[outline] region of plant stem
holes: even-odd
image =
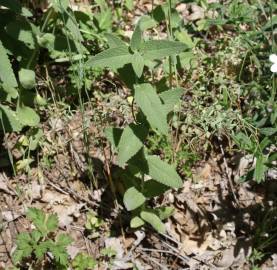
[[[79,61],[79,66],[78,71],[74,71],[75,75],[79,82],[77,88],[79,101],[80,105],[80,109],[82,117],[83,136],[85,149],[85,153],[86,159],[88,163],[88,173],[89,179],[92,179],[93,185],[96,188],[98,188],[98,184],[96,179],[94,175],[94,172],[92,160],[89,155],[89,135],[85,126],[86,124],[85,113],[85,109],[81,91],[81,83],[83,79],[84,81],[85,76],[84,65],[83,61],[84,61],[82,57]],[[66,34],[67,45],[69,50],[69,58],[72,65],[73,65],[73,59],[71,47],[68,36],[68,34]],[[65,20],[64,13],[66,13],[72,20],[75,24],[77,27],[78,25],[76,21],[75,22],[75,17],[70,15],[66,10],[62,10],[61,15],[65,26]],[[79,46],[78,51],[82,56],[83,56],[83,50],[82,52]],[[84,82],[84,86],[86,94],[89,98],[85,83]],[[60,0],[59,1],[61,9],[63,9]],[[81,43],[80,39],[79,41],[78,39],[79,43]],[[71,29],[66,29],[69,30]]]
[[[171,41],[172,39],[172,33],[171,16],[171,12],[172,4],[171,0],[168,1],[169,6],[168,13],[168,37]],[[172,58],[173,57],[169,56],[169,80],[170,88],[172,88]]]
[[[272,44],[271,53],[274,53],[275,44],[274,35],[273,23],[272,19],[273,17],[273,0],[271,0],[270,11],[271,30]],[[274,103],[276,92],[275,74],[273,72],[272,87],[270,100],[273,105]]]

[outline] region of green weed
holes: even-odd
[[[66,248],[73,240],[67,235],[63,234],[56,235],[58,227],[58,218],[56,214],[52,214],[48,215],[44,214],[42,210],[34,208],[29,208],[26,215],[29,220],[34,224],[35,228],[30,232],[23,232],[18,235],[16,242],[17,246],[15,251],[12,256],[15,265],[29,265],[38,266],[43,264],[47,261],[55,267],[57,267],[60,269],[66,269],[69,263]],[[49,251],[53,255],[49,257]]]

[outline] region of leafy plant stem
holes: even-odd
[[[97,188],[98,184],[93,171],[93,166],[92,161],[89,155],[89,135],[86,128],[85,127],[85,120],[86,122],[85,115],[85,110],[84,103],[82,97],[81,88],[77,87],[79,101],[80,105],[80,109],[82,117],[83,135],[86,155],[86,159],[88,163],[88,169],[89,179],[92,179],[94,187]],[[83,64],[79,60],[79,67],[78,72],[74,71],[76,78],[81,81],[84,77],[84,71]],[[64,25],[66,24],[65,21],[64,12],[68,14],[67,15],[71,17],[73,22],[78,26],[76,22],[74,17],[72,18],[71,16],[63,7],[60,0],[59,1],[60,7],[63,11],[62,13],[62,17]],[[71,46],[69,40],[68,35],[66,35],[67,44],[69,51],[69,57],[71,64],[73,64],[73,60]],[[83,55],[83,52],[80,52],[81,55]],[[87,90],[86,93],[88,95]]]
[[[51,78],[50,78],[48,70],[47,65],[45,65],[45,69],[46,83],[48,87],[48,88],[50,91],[51,96],[54,103],[55,107],[57,107],[57,103],[54,93],[55,89],[52,82]]]
[[[50,9],[46,17],[40,30],[41,32],[42,33],[43,33],[46,26],[52,14],[53,10],[54,9]],[[39,47],[38,47],[34,50],[33,51],[27,65],[28,70],[30,68],[35,57],[39,49]]]
[[[172,4],[171,0],[169,0],[168,5],[169,3],[168,16],[168,21],[167,25],[168,25],[167,27],[169,40],[172,40],[172,33],[171,16],[171,12]],[[173,57],[169,56],[169,80],[170,88],[172,88],[172,58]]]
[[[275,41],[274,37],[273,20],[272,22],[273,14],[273,4],[274,6],[273,0],[271,0],[270,11],[271,30],[272,45],[271,52],[274,53]],[[276,92],[275,75],[273,72],[272,87],[271,95],[270,99],[271,103],[274,103]]]
[[[249,51],[247,51],[243,59],[243,61],[241,65],[240,72],[239,73],[238,80],[241,81],[242,72],[245,65],[245,64]]]

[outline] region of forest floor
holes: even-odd
[[[248,91],[243,98],[236,93],[238,87],[248,87],[250,82],[242,83],[235,78],[242,60],[241,54],[246,52],[235,41],[239,42],[240,33],[230,26],[212,30],[206,34],[191,34],[191,43],[198,39],[199,45],[193,45],[192,51],[196,57],[189,56],[194,64],[182,62],[188,67],[179,78],[179,82],[184,91],[180,105],[171,123],[171,132],[173,144],[154,134],[150,143],[151,153],[158,154],[162,159],[173,160],[183,181],[182,188],[168,190],[163,194],[152,199],[149,203],[150,208],[169,206],[174,208],[172,215],[164,221],[167,233],[158,233],[149,225],[135,229],[130,227],[131,214],[124,208],[122,182],[118,173],[117,157],[110,144],[105,138],[105,128],[112,126],[121,127],[133,120],[133,109],[129,98],[130,92],[124,83],[111,71],[102,73],[92,78],[93,91],[89,100],[84,103],[84,111],[76,104],[78,99],[74,93],[56,102],[50,102],[40,110],[42,136],[39,140],[39,147],[26,156],[23,133],[10,132],[4,135],[0,153],[0,269],[42,269],[46,266],[13,268],[12,255],[16,248],[16,237],[23,232],[30,232],[34,227],[26,215],[27,208],[34,207],[49,213],[56,213],[59,220],[59,233],[67,233],[73,240],[67,248],[69,258],[72,262],[78,253],[86,253],[96,261],[95,269],[193,269],[277,269],[276,230],[276,203],[277,185],[276,168],[272,168],[265,173],[264,181],[241,181],[244,176],[255,167],[256,159],[252,153],[237,146],[233,136],[240,124],[236,117],[240,113],[244,118],[249,111],[247,105]],[[37,74],[37,82],[40,93],[48,92],[49,83],[65,92],[70,82],[66,65],[52,64],[49,69],[48,85],[43,77]],[[139,17],[150,12],[152,8],[150,1],[136,1],[134,9],[124,13],[126,19],[122,28],[123,36],[128,39],[133,31],[130,25]],[[205,17],[200,2],[186,4],[177,2],[176,9],[181,18],[192,24]],[[218,89],[220,84],[230,91],[230,107],[217,107],[222,96]],[[165,72],[161,66],[156,72],[156,81],[161,82]],[[83,1],[74,4],[77,10],[84,6],[88,8],[89,4]],[[271,144],[271,152],[276,152],[276,135]],[[166,36],[162,23],[155,30]],[[16,165],[16,175],[9,161],[11,156]],[[248,74],[251,66],[251,61],[243,67]],[[208,80],[212,71],[219,74]],[[228,59],[231,54],[234,59],[231,66]],[[241,22],[240,29],[248,28]],[[84,128],[88,139],[85,143]],[[88,166],[94,169],[88,174]],[[38,74],[42,73],[38,66]],[[236,59],[241,62],[235,64]]]

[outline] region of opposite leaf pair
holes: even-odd
[[[137,23],[129,45],[128,47],[122,40],[111,34],[106,34],[110,48],[90,58],[86,65],[93,67],[97,67],[102,68],[109,67],[113,69],[117,69],[127,64],[131,63],[134,71],[139,79],[142,75],[144,67],[150,61],[162,59],[167,56],[172,56],[178,54],[183,51],[186,47],[184,43],[174,41],[164,40],[151,40],[145,41],[143,38],[143,30],[141,24],[142,19]]]

